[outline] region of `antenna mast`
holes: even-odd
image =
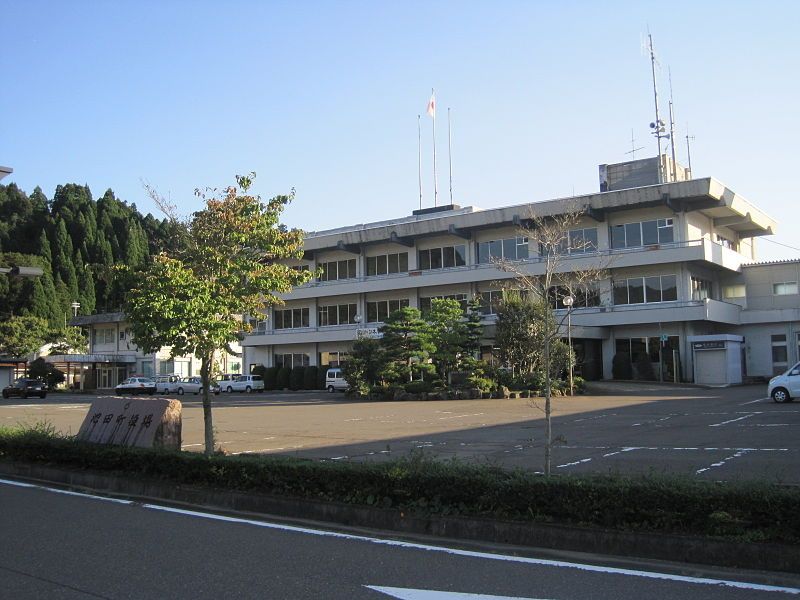
[[[670,93],[669,108],[670,128],[670,132],[669,136],[671,148],[672,162],[672,181],[677,181],[677,167],[675,141],[674,120],[673,106],[674,108],[671,74],[671,67],[668,70]]]
[[[632,161],[633,160],[635,160],[635,153],[640,150],[644,149],[644,147],[635,147],[635,145],[634,130],[632,128],[631,133],[631,151],[624,153],[627,154],[631,154]]]
[[[689,175],[692,179],[692,167],[691,163],[690,144],[690,139],[693,140],[695,139],[695,136],[690,136],[689,133],[688,122],[686,129],[687,133],[686,137],[687,151],[688,165]]]
[[[655,122],[650,124],[653,135],[657,138],[659,179],[663,182],[664,176],[661,153],[662,155],[661,141],[662,135],[665,132],[664,123],[660,118],[659,111],[656,70],[656,59],[652,41],[652,36],[648,31],[648,45],[651,61],[653,85],[655,113]]]

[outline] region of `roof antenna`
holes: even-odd
[[[635,146],[634,130],[632,128],[631,131],[631,150],[625,153],[626,155],[629,154],[631,155],[631,159],[635,161],[635,153],[640,150],[644,149],[644,146],[638,147]]]
[[[668,68],[668,72],[670,93],[669,108],[670,130],[669,138],[670,140],[672,160],[672,181],[677,181],[677,168],[676,153],[675,140],[674,119],[673,106],[674,108],[671,74],[671,68]]]
[[[656,70],[657,59],[656,58],[651,35],[648,27],[648,48],[650,55],[652,71],[655,113],[655,121],[650,123],[651,133],[656,137],[658,150],[658,160],[659,182],[663,183],[665,178],[663,170],[661,142],[661,138],[669,139],[669,134],[665,134],[665,125],[664,121],[660,119],[659,111]]]
[[[688,123],[687,121],[686,129],[687,133],[686,138],[687,152],[688,164],[689,178],[692,179],[692,169],[690,149],[690,140],[694,140],[696,136],[690,136],[689,133]]]

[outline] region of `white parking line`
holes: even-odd
[[[729,420],[719,423],[709,425],[709,427],[717,427],[726,425],[735,422],[739,421],[761,414],[759,411],[754,413],[749,413],[744,416]]]
[[[770,399],[767,397],[763,398],[760,398],[746,402],[740,404],[740,406],[742,405],[746,405],[755,403],[760,402],[767,401]]]
[[[728,462],[734,459],[742,456],[746,454],[750,449],[742,449],[734,454],[721,460],[721,461],[711,464],[709,467],[698,469],[695,474],[700,474],[704,472],[709,471],[710,469],[719,467],[724,465]]]

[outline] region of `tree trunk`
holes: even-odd
[[[551,441],[552,437],[551,420],[551,396],[550,355],[550,336],[546,335],[544,342],[544,360],[546,380],[545,393],[545,457],[544,472],[546,476],[551,475]]]
[[[203,404],[204,426],[205,448],[205,454],[210,456],[214,452],[215,446],[210,389],[210,373],[213,355],[204,354],[201,358],[201,378],[203,390]]]

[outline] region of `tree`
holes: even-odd
[[[436,299],[431,300],[431,309],[427,315],[431,339],[435,341],[435,349],[430,353],[439,378],[444,382],[449,383],[451,373],[472,365],[475,353],[479,350],[480,328],[480,316],[478,304],[472,303],[468,305],[466,318],[459,302],[453,299]],[[473,327],[477,321],[478,328]]]
[[[365,337],[355,340],[348,359],[342,363],[342,371],[344,378],[352,388],[356,389],[363,393],[367,393],[369,389],[382,380],[386,365],[386,356],[382,340]]]
[[[528,217],[518,228],[518,236],[528,239],[529,246],[538,250],[539,261],[534,263],[515,262],[502,259],[495,261],[499,269],[514,274],[514,286],[523,291],[542,314],[541,331],[541,365],[545,375],[545,451],[544,470],[546,475],[551,474],[552,434],[552,376],[554,369],[552,348],[564,336],[562,331],[568,312],[556,314],[555,310],[562,307],[561,302],[567,295],[575,299],[574,307],[579,305],[578,298],[586,307],[596,300],[599,304],[599,295],[593,286],[595,282],[607,278],[608,262],[591,254],[596,248],[592,242],[583,238],[583,230],[580,223],[583,216],[583,210],[572,208],[560,214],[544,217],[537,215],[531,210]],[[568,363],[572,364],[571,352]]]
[[[181,223],[175,252],[158,254],[147,267],[136,275],[135,285],[128,294],[124,309],[131,323],[135,343],[147,353],[169,345],[173,357],[192,353],[200,359],[203,385],[203,408],[205,424],[205,452],[210,455],[215,449],[209,383],[215,352],[230,349],[230,344],[240,339],[241,331],[249,331],[249,322],[242,316],[258,314],[267,306],[282,302],[276,294],[289,292],[293,287],[309,281],[313,273],[293,269],[275,261],[286,258],[301,258],[303,249],[303,231],[286,229],[279,221],[280,216],[295,194],[275,196],[264,204],[259,197],[248,193],[255,175],[237,176],[235,186],[228,187],[217,196],[196,192],[206,206],[185,222],[179,221],[174,207],[151,190],[151,195],[175,223]]]
[[[0,355],[15,357],[24,357],[37,351],[46,342],[49,332],[47,321],[39,317],[31,316],[10,317],[0,323]]]
[[[427,322],[423,319],[419,310],[415,308],[403,307],[389,316],[380,331],[383,335],[382,344],[386,351],[387,365],[386,378],[397,382],[412,381],[414,373],[422,374],[433,370],[428,360],[437,347],[432,343],[430,327]]]
[[[31,363],[28,369],[28,373],[31,377],[43,380],[47,383],[48,387],[52,388],[65,381],[65,374],[53,365],[46,362],[41,356]]]

